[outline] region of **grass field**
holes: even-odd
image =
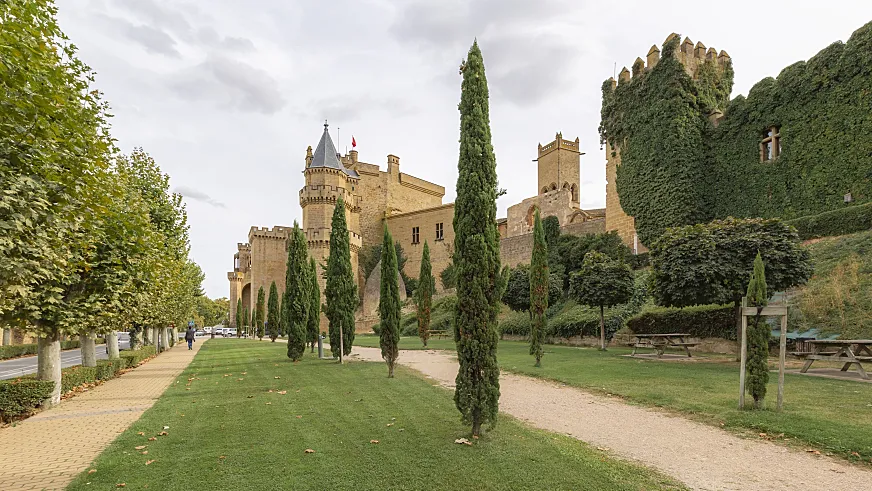
[[[497,428],[469,446],[454,443],[455,439],[468,436],[470,429],[461,423],[450,392],[434,386],[411,370],[399,366],[396,379],[387,379],[382,363],[353,362],[343,366],[308,355],[297,365],[288,361],[285,344],[242,340],[207,341],[190,366],[143,417],[120,436],[92,465],[93,473],[84,472],[67,488],[73,490],[113,489],[122,482],[126,489],[268,490],[381,489],[473,489],[477,490],[570,489],[622,490],[683,489],[679,484],[649,469],[615,459],[576,440],[529,428],[510,418],[502,416]]]
[[[629,349],[613,348],[604,353],[595,349],[547,345],[541,368],[535,368],[526,343],[511,341],[500,341],[498,357],[502,370],[563,382],[596,393],[620,396],[630,403],[665,408],[711,424],[735,430],[751,431],[754,436],[765,432],[765,437],[788,443],[807,445],[851,460],[872,464],[872,384],[819,378],[787,373],[785,380],[784,412],[741,410],[736,409],[738,398],[738,364],[732,361],[732,356],[708,355],[709,361],[673,362],[628,358]],[[766,406],[774,407],[776,393],[777,373],[771,373]],[[378,346],[378,338],[374,336],[359,336],[354,340],[357,346]],[[453,340],[432,340],[428,343],[432,349],[454,349]],[[400,346],[404,349],[421,349],[419,338],[401,338]]]

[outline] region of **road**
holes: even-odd
[[[13,378],[28,374],[36,373],[37,369],[37,356],[29,356],[0,362],[0,380]],[[62,367],[64,368],[81,364],[81,350],[77,349],[66,350],[61,352]],[[119,333],[119,348],[122,349],[129,347],[129,335],[126,333]],[[96,354],[98,359],[107,359],[107,354],[105,345],[97,345]]]

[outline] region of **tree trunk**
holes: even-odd
[[[389,373],[388,377],[390,378],[394,378],[394,363],[389,363],[388,365],[389,369]]]
[[[96,367],[96,335],[94,330],[90,330],[85,335],[79,335],[82,366],[87,367]]]
[[[476,437],[480,436],[481,428],[481,417],[477,414],[473,414],[472,431],[472,437]]]
[[[737,343],[741,343],[742,333],[742,319],[743,317],[741,307],[741,297],[734,301],[734,315],[736,322]],[[741,348],[739,347],[736,354],[736,361],[740,361],[740,352]]]
[[[168,326],[162,329],[162,343],[161,350],[164,351],[168,350],[171,346],[171,339],[170,341],[171,330]]]
[[[44,408],[50,407],[59,403],[61,394],[61,362],[60,337],[56,331],[53,335],[38,338],[37,379],[54,382],[54,388],[49,397],[42,402]]]
[[[601,306],[601,312],[600,333],[600,337],[601,345],[600,349],[603,351],[606,351],[605,333],[604,322],[604,306]]]
[[[4,328],[2,334],[2,345],[5,346],[11,345],[11,338],[12,330],[9,328]]]
[[[133,349],[137,350],[141,349],[144,343],[144,328],[140,327],[135,330],[134,335],[131,340],[131,344],[133,345]]]
[[[110,359],[119,359],[119,350],[118,337],[117,332],[114,330],[106,334],[106,342],[108,357]]]

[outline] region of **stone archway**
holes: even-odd
[[[525,219],[525,221],[528,227],[532,228],[534,224],[535,216],[536,211],[539,209],[538,205],[533,204],[528,210]]]

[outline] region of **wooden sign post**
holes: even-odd
[[[784,292],[776,292],[759,314],[762,316],[781,316],[778,389],[777,394],[777,410],[781,412],[783,404],[784,372],[785,374],[786,352],[787,310],[787,300]],[[745,387],[745,377],[747,357],[747,333],[748,317],[756,317],[759,313],[757,307],[747,305],[747,297],[742,298],[742,324],[740,346],[740,389],[738,409],[744,409]]]

